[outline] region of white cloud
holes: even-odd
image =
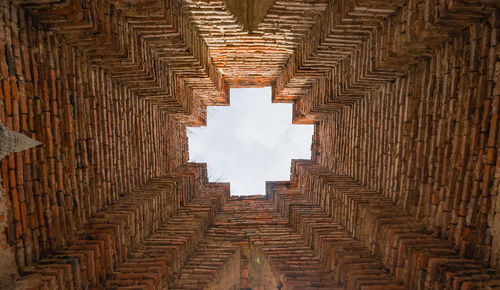
[[[190,162],[207,162],[209,181],[231,182],[231,195],[244,195],[265,194],[265,181],[280,180],[289,180],[291,159],[309,159],[312,134],[314,129],[312,125],[292,125],[292,104],[271,104],[271,88],[253,88],[249,89],[231,89],[231,107],[220,107],[214,106],[208,107],[207,127],[188,128]]]

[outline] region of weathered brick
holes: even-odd
[[[5,288],[64,289],[108,288],[135,289],[187,288],[376,289],[492,289],[500,287],[500,207],[498,203],[500,172],[499,135],[500,72],[499,49],[499,4],[495,1],[410,0],[320,0],[260,1],[206,0],[75,1],[19,0],[0,3],[0,122],[8,128],[43,142],[41,146],[19,153],[13,153],[0,161],[2,184],[0,213],[1,259],[9,268],[16,263],[21,277],[1,269],[0,286]],[[208,183],[206,165],[188,163],[186,127],[205,125],[207,105],[229,105],[229,87],[264,86],[273,86],[273,102],[293,102],[293,123],[315,124],[310,161],[293,160],[291,181],[269,183],[266,197],[228,198],[228,184]]]

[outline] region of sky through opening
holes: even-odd
[[[271,88],[253,88],[231,89],[230,94],[230,106],[207,106],[207,127],[188,127],[187,132],[189,143],[189,162],[207,162],[209,182],[230,182],[232,196],[265,194],[265,181],[274,181],[289,180],[291,159],[310,159],[312,134],[314,130],[313,125],[292,125],[292,104],[271,104]]]

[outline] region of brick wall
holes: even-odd
[[[10,199],[7,192],[4,190],[3,186],[0,186],[0,196],[2,203],[0,207],[0,232],[2,233],[2,237],[0,240],[0,269],[1,273],[0,278],[0,285],[12,285],[12,280],[17,274],[17,266],[16,264],[14,247],[9,245],[8,241],[5,237],[10,234],[12,234],[12,227],[9,228],[9,224],[12,224],[12,217]]]
[[[38,261],[52,250],[65,245],[75,237],[75,232],[83,227],[96,213],[105,209],[124,195],[153,177],[172,170],[187,162],[187,143],[184,126],[157,106],[135,96],[133,92],[112,78],[99,66],[91,63],[87,56],[56,33],[44,29],[37,19],[27,15],[25,10],[3,3],[1,7],[0,56],[2,86],[1,95],[0,122],[11,129],[22,133],[42,142],[42,146],[21,153],[11,154],[1,162],[3,185],[8,193],[12,207],[12,217],[5,230],[8,238],[7,243],[15,247],[17,261],[20,268]]]
[[[376,190],[424,222],[429,230],[436,232],[463,255],[481,260],[486,264],[495,267],[498,259],[498,248],[492,251],[493,221],[495,214],[494,206],[498,193],[498,185],[495,179],[498,174],[498,159],[497,154],[499,146],[498,116],[499,112],[498,77],[498,57],[495,50],[497,44],[496,17],[492,17],[474,25],[442,44],[430,59],[419,63],[410,68],[407,76],[397,78],[365,96],[362,100],[327,117],[320,123],[321,145],[318,162],[335,173],[348,175]]]
[[[1,159],[0,253],[1,287],[52,289],[122,288],[145,289],[177,288],[244,289],[492,289],[500,287],[500,203],[496,203],[500,183],[499,126],[500,78],[498,1],[403,0],[273,1],[260,23],[252,18],[252,31],[224,1],[127,0],[109,1],[16,1],[0,3],[0,122],[11,129],[39,140],[43,145]],[[228,197],[229,185],[208,183],[206,165],[188,163],[186,127],[206,124],[206,105],[228,105],[229,87],[272,85],[274,102],[293,102],[293,123],[315,124],[311,160],[292,161],[291,181],[268,183],[266,197]]]
[[[448,244],[446,239],[427,229],[425,223],[412,216],[410,212],[403,210],[381,194],[360,183],[348,176],[335,175],[325,168],[310,161],[296,162],[294,179],[302,189],[306,199],[322,208],[328,215],[332,222],[341,224],[349,234],[364,245],[394,275],[397,282],[412,288],[430,288],[434,287],[445,288],[469,287],[473,285],[485,287],[492,287],[499,283],[494,269],[486,267],[479,259],[465,257]]]

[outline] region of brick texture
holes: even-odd
[[[0,124],[42,142],[40,146],[0,159],[0,288],[13,289],[494,289],[500,288],[500,135],[500,4],[494,0],[278,0],[274,1],[192,0],[101,0],[97,1],[9,0],[0,2]],[[290,181],[268,182],[266,196],[229,197],[229,184],[208,182],[206,164],[190,163],[186,127],[206,125],[206,106],[229,105],[229,87],[273,86],[273,102],[293,103],[293,122],[315,125],[310,160],[292,160]]]
[[[484,287],[498,287],[500,282],[494,270],[483,265],[480,261],[462,256],[448,244],[444,237],[438,235],[427,229],[424,223],[396,205],[389,199],[361,184],[348,176],[337,176],[319,166],[308,161],[303,163],[298,162],[296,172],[299,186],[303,188],[305,197],[329,213],[333,220],[343,225],[349,234],[364,244],[372,254],[378,256],[380,260],[390,272],[394,274],[397,282],[415,288],[444,288],[457,289],[472,284],[480,285]]]
[[[182,125],[178,125],[176,120],[145,100],[136,98],[130,89],[125,88],[112,79],[98,66],[90,65],[87,57],[57,34],[42,30],[38,22],[27,16],[24,10],[2,3],[1,34],[2,98],[4,105],[0,115],[1,122],[12,129],[23,133],[43,143],[40,147],[22,153],[12,154],[1,162],[4,189],[8,191],[11,199],[13,219],[11,224],[13,235],[9,243],[16,245],[18,265],[22,267],[37,261],[53,249],[67,244],[89,219],[131,190],[163,172],[180,165],[187,159],[187,153],[173,153],[179,148],[187,149],[186,144],[178,142],[185,134]],[[168,140],[175,137],[179,140],[174,144]],[[166,125],[170,130],[161,130]],[[166,143],[170,146],[160,146]]]
[[[499,24],[495,13],[491,18],[472,26],[456,37],[444,42],[433,57],[410,68],[407,76],[398,78],[367,94],[365,98],[325,118],[320,123],[318,162],[335,173],[347,175],[377,191],[423,221],[428,229],[436,232],[463,255],[476,258],[494,267],[498,262],[498,247],[492,251],[492,230],[498,182],[494,181],[498,171],[497,153],[499,148],[498,113],[499,95],[494,91],[498,84],[498,77],[494,61],[497,57],[495,51],[497,32],[491,27]]]

